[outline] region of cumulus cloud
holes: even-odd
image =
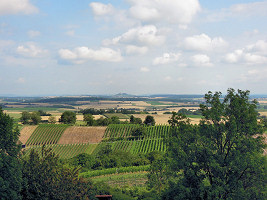
[[[31,43],[26,43],[28,44],[18,46],[16,50],[18,54],[28,57],[45,57],[43,56],[47,55],[48,51],[41,48],[36,45],[37,44]]]
[[[195,15],[201,10],[200,5],[198,0],[175,1],[171,0],[127,0],[130,2],[131,6],[129,11],[131,16],[142,21],[150,22],[153,21],[161,21],[171,23],[175,23],[185,25],[190,23]]]
[[[29,0],[1,0],[0,3],[0,15],[18,14],[33,14],[38,13],[38,8],[37,8],[30,3]]]
[[[172,63],[178,61],[181,55],[181,53],[164,53],[161,57],[157,57],[153,60],[153,64],[156,65],[160,65]]]
[[[42,34],[38,31],[33,30],[29,30],[31,31],[27,31],[29,32],[27,33],[30,38],[33,38],[38,36]]]
[[[199,35],[195,35],[190,37],[186,37],[184,41],[184,47],[190,50],[203,51],[209,51],[223,48],[227,46],[227,42],[225,41],[220,37],[211,38],[207,35],[205,34],[201,34]]]
[[[116,51],[112,49],[108,48],[101,48],[98,50],[89,49],[88,47],[78,47],[73,50],[65,49],[61,49],[59,50],[59,54],[62,59],[72,61],[77,64],[80,64],[85,62],[88,60],[106,61],[111,62],[118,62],[122,60],[121,52],[120,51]]]
[[[267,56],[266,58],[267,52],[266,54],[267,48],[267,42],[262,40],[260,40],[256,42],[256,43],[248,45],[245,47],[241,49],[237,49],[231,53],[226,54],[225,59],[226,62],[231,63],[235,63],[254,64],[263,64],[267,62]]]
[[[143,45],[161,45],[164,43],[165,39],[165,37],[161,35],[159,35],[157,27],[153,25],[145,25],[147,26],[142,26],[137,28],[133,28],[129,30],[125,33],[120,36],[117,37],[110,40],[108,39],[103,42],[104,45],[109,45],[121,43],[137,43]]]
[[[148,50],[148,47],[144,46],[141,47],[133,45],[127,45],[126,48],[126,53],[129,54],[146,54]]]
[[[204,54],[198,54],[193,56],[192,55],[192,59],[193,63],[197,66],[201,66],[210,67],[213,65],[210,61],[210,57]]]
[[[111,4],[105,4],[97,2],[93,2],[88,5],[91,7],[94,14],[94,15],[99,16],[108,15],[113,14],[114,8]]]

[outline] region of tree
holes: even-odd
[[[93,126],[95,122],[94,117],[92,114],[85,114],[83,115],[83,119],[87,124],[87,126]]]
[[[265,146],[261,136],[263,130],[261,125],[257,122],[256,101],[249,101],[249,91],[240,91],[236,92],[232,89],[229,89],[226,96],[222,100],[220,91],[213,94],[212,91],[205,95],[205,104],[199,105],[204,118],[199,125],[191,125],[186,119],[181,117],[178,119],[173,117],[174,120],[170,120],[172,127],[173,135],[169,141],[169,148],[168,152],[169,158],[169,172],[175,178],[169,182],[169,187],[163,195],[163,199],[266,199],[266,160],[262,154]]]
[[[132,114],[130,117],[130,123],[133,124],[142,124],[142,119],[140,118],[135,118]]]
[[[144,124],[151,126],[154,126],[155,124],[155,120],[153,116],[149,115],[147,115],[144,121]]]
[[[9,116],[3,113],[3,112],[0,106],[0,199],[20,199],[21,181],[22,183],[21,172],[21,167],[18,158],[18,154],[20,150],[18,143],[19,132],[17,128],[14,127],[13,119]]]
[[[61,122],[65,124],[75,124],[76,120],[76,114],[74,112],[70,111],[67,111],[63,112],[59,120]]]
[[[134,129],[133,128],[131,135],[135,137],[144,137],[146,134],[146,129],[142,126]]]
[[[29,124],[29,120],[31,119],[31,115],[28,111],[24,111],[20,114],[22,115],[20,119],[21,120],[23,124]]]
[[[31,150],[29,157],[24,157],[22,161],[23,165],[23,187],[21,192],[23,199],[27,200],[42,199],[52,199],[56,200],[71,199],[89,199],[90,196],[92,196],[91,191],[92,183],[83,180],[78,177],[78,168],[67,168],[61,165],[57,156],[53,153],[51,149],[48,149],[43,146],[41,154],[33,150]]]
[[[39,112],[34,112],[30,114],[30,117],[32,121],[32,124],[37,125],[41,122],[41,117]]]

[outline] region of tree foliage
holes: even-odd
[[[75,113],[71,111],[67,111],[63,112],[59,120],[61,122],[65,124],[75,124],[76,120],[76,113]]]
[[[153,116],[149,115],[147,115],[144,121],[145,126],[146,125],[153,126],[155,125],[155,120]]]
[[[19,161],[17,156],[20,149],[18,143],[19,132],[17,128],[14,128],[13,119],[9,116],[3,113],[2,109],[0,107],[0,199],[20,199],[21,179],[21,170]]]
[[[238,90],[236,93],[233,89],[229,89],[227,94],[222,100],[220,92],[205,94],[205,104],[199,105],[204,118],[199,125],[190,125],[187,120],[181,116],[174,116],[170,122],[173,128],[173,135],[169,142],[169,171],[175,179],[169,182],[169,188],[163,196],[163,199],[266,199],[266,160],[263,155],[264,144],[261,135],[263,131],[262,126],[257,122],[256,101],[249,101],[249,91],[244,91]]]
[[[91,187],[91,183],[78,178],[78,168],[70,168],[64,167],[60,164],[57,156],[49,149],[43,147],[41,155],[39,155],[36,151],[32,150],[28,158],[24,158],[23,163],[23,168],[22,172],[23,176],[23,187],[21,192],[23,199],[31,200],[38,199],[52,199],[56,200],[71,199],[88,199],[92,195],[90,191],[92,186]]]

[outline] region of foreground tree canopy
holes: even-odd
[[[173,131],[172,136],[169,142],[169,150],[168,155],[169,159],[167,172],[170,177],[169,182],[169,186],[163,195],[163,199],[262,199],[266,199],[266,160],[263,155],[264,144],[261,136],[263,132],[263,127],[257,122],[256,101],[249,101],[249,91],[244,91],[238,90],[236,93],[233,89],[229,89],[227,94],[222,100],[220,92],[205,94],[205,104],[200,105],[200,107],[203,117],[199,125],[191,125],[187,119],[181,114],[174,113],[170,121]]]

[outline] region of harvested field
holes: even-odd
[[[91,143],[97,143],[101,142],[102,138],[104,135],[106,128],[107,127],[81,127],[74,126],[67,128],[61,137],[58,143],[59,144],[72,144]]]
[[[34,131],[38,126],[26,126],[21,130],[19,140],[23,143],[21,144],[25,144]]]

